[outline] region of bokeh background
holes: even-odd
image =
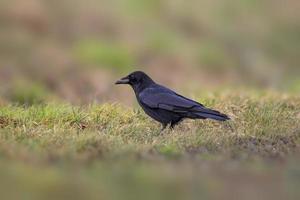
[[[258,199],[299,199],[300,171],[299,131],[300,55],[300,0],[295,0],[0,0],[0,199],[109,199],[160,199]],[[171,133],[162,134],[158,133],[159,125],[149,120],[139,109],[130,109],[137,104],[131,88],[114,85],[115,81],[135,70],[143,70],[157,81],[189,97],[201,98],[204,93],[207,98],[202,102],[230,115],[233,120],[227,123],[195,121],[183,125]],[[101,104],[107,102],[117,102],[131,107],[114,104]],[[215,96],[209,92],[223,93]]]
[[[197,91],[240,87],[245,88],[264,88],[298,93],[300,89],[300,4],[298,0],[217,0],[213,1],[209,0],[97,0],[0,0],[0,94],[3,100],[28,104],[52,101],[65,101],[77,104],[85,104],[93,102],[119,101],[131,105],[134,99],[133,95],[128,95],[130,88],[114,87],[115,80],[134,70],[142,70],[148,72],[154,79],[187,95]]]

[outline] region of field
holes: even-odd
[[[231,121],[223,123],[211,121],[186,121],[173,130],[160,131],[160,125],[150,119],[139,109],[134,109],[116,104],[94,104],[83,106],[74,106],[58,103],[43,105],[19,106],[3,102],[0,111],[0,148],[1,194],[4,199],[203,199],[298,199],[300,194],[298,189],[300,185],[300,159],[299,155],[300,135],[300,100],[298,96],[266,91],[255,92],[249,91],[210,93],[204,95],[199,99],[207,105],[224,111],[232,117]]]
[[[0,0],[0,199],[43,199],[102,199],[106,200],[163,199],[246,199],[300,199],[300,25],[300,3],[296,0],[217,0],[86,0]],[[213,108],[228,114],[233,120],[223,123],[207,120],[186,120],[173,130],[160,131],[161,126],[144,114],[137,104],[131,88],[113,85],[115,81],[135,70],[145,71],[157,82]]]

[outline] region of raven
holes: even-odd
[[[154,119],[162,124],[164,129],[170,124],[171,129],[185,118],[196,119],[212,119],[220,121],[225,121],[230,119],[228,116],[217,111],[207,108],[203,105],[195,101],[178,94],[171,90],[154,82],[148,75],[141,71],[136,71],[121,79],[114,84],[129,84],[133,89],[135,93],[137,100],[139,104],[145,112],[147,114]]]

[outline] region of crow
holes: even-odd
[[[175,92],[165,87],[154,82],[148,75],[141,71],[136,71],[121,79],[114,84],[129,84],[133,89],[135,93],[137,100],[139,104],[145,112],[147,114],[152,118],[157,121],[161,123],[163,127],[162,130],[164,130],[169,124],[171,129],[185,118],[196,119],[211,119],[221,121],[226,121],[231,119],[227,115],[223,114],[218,111],[207,108],[203,105],[195,101],[178,94]]]

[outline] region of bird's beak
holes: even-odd
[[[121,79],[116,82],[115,84],[129,84],[130,81],[128,77],[125,77]]]

